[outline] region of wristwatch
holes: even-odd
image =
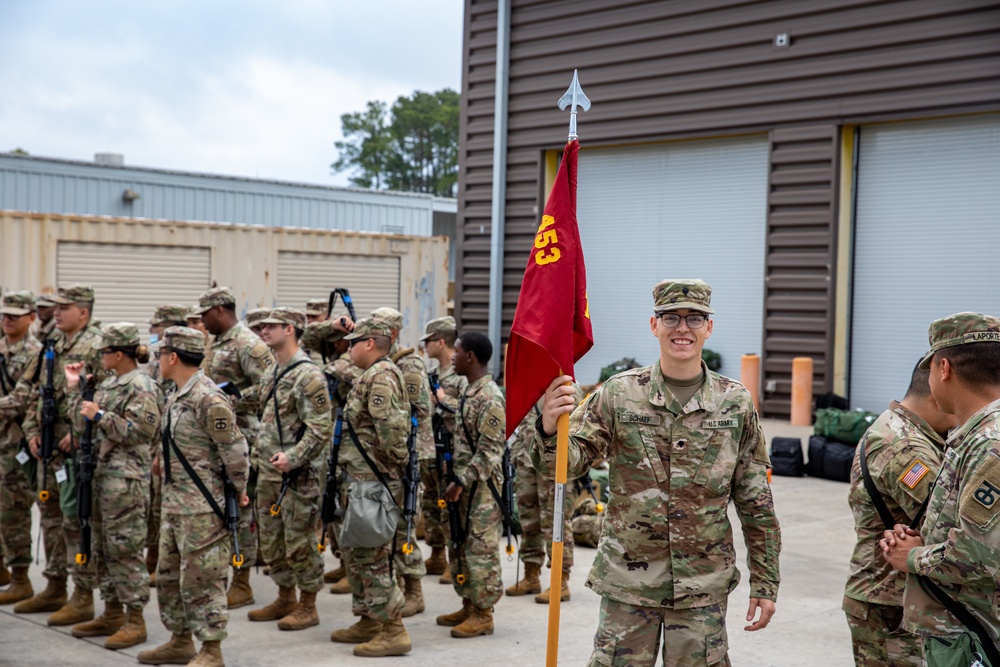
[[[105,410],[98,410],[98,411],[95,415],[93,421],[96,425],[99,422],[104,415]]]

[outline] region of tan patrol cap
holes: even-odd
[[[252,328],[261,324],[262,320],[266,319],[271,314],[271,309],[267,308],[256,308],[248,311],[246,315],[246,323],[248,327]]]
[[[198,330],[187,327],[173,326],[165,330],[163,334],[163,345],[175,350],[187,352],[193,354],[204,354],[205,346],[205,339],[203,334]]]
[[[94,290],[90,285],[82,284],[76,284],[65,288],[59,287],[57,295],[48,298],[57,305],[79,304],[84,303],[89,304],[94,302]]]
[[[99,349],[103,349],[111,347],[129,347],[138,346],[140,342],[139,333],[137,326],[130,322],[118,322],[104,325],[101,330],[101,337]]]
[[[933,355],[938,351],[945,348],[973,343],[990,342],[1000,342],[1000,319],[980,313],[968,312],[962,312],[936,320],[929,325],[928,338],[931,347],[919,364],[919,368],[926,369],[930,367]]]
[[[403,315],[398,310],[388,307],[381,307],[371,312],[371,317],[386,322],[393,331],[401,331],[403,324]]]
[[[425,342],[434,337],[452,334],[457,332],[457,326],[454,317],[450,316],[434,319],[428,322],[425,328],[425,335],[420,338],[420,342]]]
[[[306,326],[306,314],[302,311],[294,308],[282,307],[271,309],[270,315],[264,319],[260,321],[260,325],[269,325],[274,324],[283,325],[290,325],[302,332]]]
[[[235,304],[235,297],[232,291],[229,287],[215,287],[204,292],[199,296],[198,305],[192,309],[192,313],[200,316],[205,312],[213,307],[223,305]]]
[[[20,317],[31,313],[35,311],[35,299],[34,294],[30,291],[19,291],[15,292],[8,292],[3,295],[2,302],[2,307],[0,307],[0,314],[16,316]]]
[[[323,299],[311,299],[306,302],[306,306],[305,313],[309,316],[326,316],[329,303],[328,299]]]
[[[674,310],[687,309],[697,310],[704,313],[713,314],[714,310],[710,307],[712,290],[706,282],[698,279],[668,279],[660,282],[653,288],[654,312],[658,314]]]
[[[356,340],[361,338],[379,335],[381,336],[390,337],[392,332],[390,324],[385,320],[372,317],[362,319],[357,322],[353,332],[344,337],[345,340]]]

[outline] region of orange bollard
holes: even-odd
[[[792,360],[791,425],[802,426],[810,426],[812,422],[812,397],[813,375],[813,360],[809,357],[797,357]]]
[[[759,413],[760,409],[759,397],[760,381],[760,356],[756,354],[744,354],[741,363],[741,382],[747,389],[751,396],[754,407]]]

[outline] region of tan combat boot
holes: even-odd
[[[128,608],[126,611],[126,620],[122,628],[108,638],[105,642],[104,647],[111,650],[117,650],[131,647],[147,641],[147,637],[146,626],[144,620],[142,608]]]
[[[40,593],[15,605],[13,611],[19,614],[58,611],[67,601],[67,583],[65,578],[54,578],[48,580],[46,588]]]
[[[566,570],[562,571],[560,601],[569,601],[571,596],[568,584],[570,573]],[[542,604],[549,604],[551,590],[547,589],[542,593],[535,596],[535,602]]]
[[[493,616],[493,608],[480,609],[476,607],[472,607],[468,618],[457,626],[452,628],[451,632],[451,636],[457,638],[470,638],[483,635],[492,635],[494,631]]]
[[[507,596],[521,596],[541,593],[540,573],[541,568],[538,564],[525,563],[524,577],[514,585],[507,588],[505,592]]]
[[[378,635],[381,631],[383,627],[381,623],[363,615],[360,620],[348,628],[332,631],[330,638],[332,642],[358,644],[369,641]]]
[[[401,621],[397,620],[385,624],[381,632],[375,637],[369,641],[355,646],[353,654],[360,657],[372,657],[401,656],[410,652],[412,648],[411,640]]]
[[[250,568],[246,567],[234,571],[232,581],[227,596],[227,605],[229,609],[234,609],[255,603],[252,589],[250,583]]]
[[[329,590],[331,594],[348,594],[353,593],[349,579],[345,576],[338,581],[331,585]]]
[[[48,626],[60,626],[73,625],[94,619],[93,592],[76,585],[73,594],[67,602],[58,610],[47,619]]]
[[[216,640],[214,641],[204,641],[200,650],[193,660],[187,663],[188,667],[225,667],[223,657],[221,650],[221,642]]]
[[[432,547],[432,554],[425,562],[426,571],[428,575],[443,575],[448,566],[444,547]]]
[[[316,596],[316,592],[311,592],[301,591],[299,601],[295,608],[278,622],[278,626],[280,630],[290,631],[301,630],[318,625],[319,623],[318,613],[315,604]]]
[[[34,592],[28,576],[28,566],[16,566],[12,568],[11,585],[6,591],[0,592],[0,605],[4,605],[11,604],[27,600],[33,596]]]
[[[425,603],[422,591],[422,580],[418,577],[406,577],[404,594],[405,596],[405,605],[401,615],[404,617],[409,617],[425,611]]]
[[[451,627],[458,626],[468,618],[473,608],[471,601],[467,598],[463,598],[462,602],[463,604],[462,609],[456,612],[449,614],[441,615],[436,618],[436,623],[442,626]]]
[[[6,567],[2,559],[0,559],[0,587],[9,585],[12,579],[10,571]]]
[[[451,571],[450,564],[448,564],[439,579],[439,583],[443,585],[451,585],[453,582]]]
[[[297,603],[295,587],[279,587],[279,593],[276,600],[260,609],[250,611],[247,616],[250,621],[258,622],[279,620],[291,613],[296,607]]]
[[[125,617],[122,604],[116,600],[108,600],[105,604],[105,608],[102,615],[91,621],[81,623],[76,625],[72,628],[71,633],[74,637],[80,638],[106,636],[111,636],[125,624]]]
[[[155,665],[166,664],[173,664],[186,665],[196,656],[196,652],[191,633],[187,632],[181,635],[172,635],[168,642],[154,649],[140,652],[137,657],[138,663]]]
[[[344,567],[342,564],[338,567],[324,573],[324,582],[330,584],[335,583],[346,577],[346,572]]]

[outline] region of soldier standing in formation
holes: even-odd
[[[450,556],[455,590],[462,599],[462,608],[456,612],[439,616],[435,619],[439,625],[452,627],[451,636],[458,638],[469,638],[494,633],[493,606],[503,595],[499,549],[499,535],[502,519],[499,491],[503,481],[501,465],[505,446],[505,398],[486,368],[493,352],[492,344],[484,334],[472,332],[464,334],[456,340],[454,356],[455,372],[466,378],[469,383],[461,399],[456,417],[456,434],[454,452],[455,481],[449,483],[445,492],[446,502],[460,502],[463,531],[457,551]]]
[[[237,319],[235,305],[235,298],[229,287],[217,287],[200,294],[197,312],[201,316],[207,331],[215,337],[204,362],[204,368],[208,377],[218,385],[228,382],[227,391],[232,398],[238,425],[250,447],[252,468],[259,471],[259,462],[256,458],[254,450],[259,424],[257,414],[259,410],[259,384],[264,374],[274,365],[274,359],[266,344]],[[252,507],[241,509],[240,543],[244,548],[245,561],[242,567],[234,570],[232,582],[227,597],[229,608],[233,609],[254,603],[253,593],[250,583],[250,570],[257,560],[257,534]],[[256,494],[252,475],[248,493],[252,501]]]
[[[306,313],[307,324],[323,321],[327,319],[327,309],[329,304],[327,299],[316,298],[318,299],[311,299],[306,302],[305,315]],[[321,349],[315,349],[305,346],[305,352],[316,365],[320,366],[324,363]]]
[[[138,364],[149,362],[148,351],[140,342],[135,324],[124,322],[104,326],[99,346],[103,368],[109,375],[98,388],[92,400],[86,400],[81,391],[81,374],[86,372],[82,361],[64,367],[70,411],[76,418],[78,431],[83,432],[85,420],[91,421],[95,463],[92,491],[92,556],[105,606],[101,617],[74,626],[71,633],[77,637],[107,637],[105,648],[122,649],[147,641],[143,610],[149,600],[149,576],[143,561],[149,503],[151,457],[160,432],[160,412],[157,386],[150,377],[138,369]]]
[[[254,333],[260,337],[262,333],[263,329],[262,321],[267,318],[271,311],[269,308],[255,308],[247,311],[245,320],[246,326]]]
[[[160,554],[157,585],[161,619],[172,635],[166,644],[138,655],[140,664],[186,664],[198,667],[223,667],[221,643],[227,636],[228,615],[225,585],[231,552],[230,541],[218,503],[224,496],[224,478],[231,479],[243,507],[250,506],[246,491],[249,469],[249,457],[246,441],[236,424],[237,419],[230,402],[200,368],[204,358],[204,335],[187,327],[172,327],[165,331],[159,361],[162,376],[178,386],[167,400],[163,418],[162,449],[153,468],[163,476]],[[192,633],[203,642],[196,657]]]
[[[304,312],[289,308],[276,308],[262,321],[264,340],[277,359],[272,372],[265,375],[261,388],[262,413],[261,426],[255,453],[258,463],[257,513],[260,518],[261,552],[279,589],[278,598],[270,604],[247,615],[251,621],[277,621],[281,630],[299,630],[320,624],[315,604],[317,592],[323,587],[323,558],[316,548],[315,529],[318,522],[323,491],[325,456],[332,434],[332,426],[328,388],[322,373],[299,346],[298,342],[306,326]],[[278,506],[282,487],[286,491]]]
[[[569,479],[583,475],[594,460],[602,456],[609,461],[611,495],[600,546],[587,585],[602,596],[600,620],[590,665],[607,665],[626,660],[633,666],[654,665],[662,634],[664,666],[728,664],[725,619],[729,593],[739,581],[727,505],[733,499],[747,543],[750,578],[749,632],[766,628],[774,612],[779,579],[778,564],[780,533],[766,472],[769,465],[766,443],[749,393],[740,383],[709,371],[700,358],[704,344],[712,331],[711,288],[701,280],[664,280],[653,289],[654,312],[649,329],[659,342],[660,358],[654,365],[613,376],[575,410],[575,391],[568,376],[557,378],[548,388],[531,453],[533,464],[548,477],[554,477],[557,418],[571,412],[568,469]]]
[[[900,629],[903,613],[903,591],[906,577],[895,571],[884,559],[877,544],[884,534],[885,526],[864,482],[860,457],[863,449],[869,474],[882,501],[897,523],[909,524],[917,515],[940,468],[945,448],[943,434],[957,425],[955,417],[942,411],[930,392],[928,370],[914,367],[909,386],[901,403],[893,401],[866,432],[856,453],[851,473],[851,487],[848,498],[854,517],[858,539],[853,554],[843,604],[851,634],[856,666],[863,667],[923,665],[923,653],[920,639]]]
[[[40,294],[35,301],[35,311],[36,317],[30,329],[30,334],[37,340],[41,342],[50,337],[55,329],[55,321],[54,317],[56,308],[56,304],[52,299],[52,294]]]
[[[31,388],[30,380],[38,360],[41,343],[29,333],[34,327],[35,297],[30,291],[4,293],[0,313],[0,323],[4,335],[0,340],[0,452],[0,581],[11,585],[6,591],[0,592],[0,605],[12,604],[33,597],[34,591],[27,574],[31,562],[31,506],[34,501],[33,485],[37,475],[37,462],[30,457],[20,426],[28,407]]]

